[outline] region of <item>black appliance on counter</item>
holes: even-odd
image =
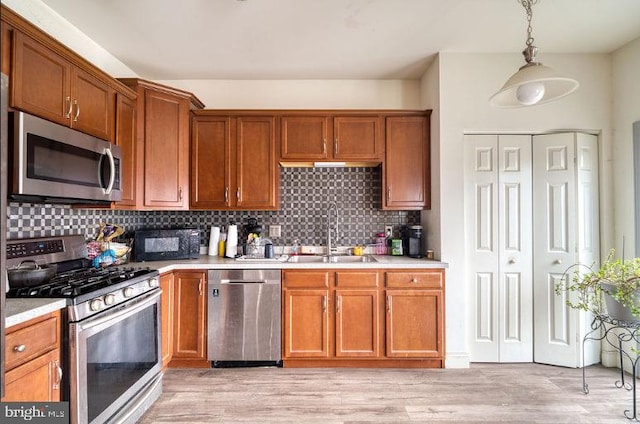
[[[136,261],[176,260],[177,259],[197,259],[200,254],[200,230],[196,228],[173,228],[169,229],[148,229],[136,230],[134,234],[134,257]]]
[[[147,268],[122,266],[97,269],[88,267],[86,244],[83,237],[79,235],[7,241],[7,267],[19,265],[22,261],[31,260],[41,265],[55,265],[58,272],[49,280],[34,286],[10,288],[6,298],[65,298],[67,303],[62,322],[62,399],[70,402],[71,424],[124,423],[135,423],[162,393],[160,314],[160,295],[158,271]]]
[[[423,227],[419,225],[415,225],[411,226],[403,226],[401,230],[402,235],[403,249],[404,255],[414,258],[423,258]]]

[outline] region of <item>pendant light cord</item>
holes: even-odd
[[[519,1],[525,9],[527,17],[528,24],[527,31],[527,37],[526,44],[529,48],[533,45],[534,39],[532,36],[532,28],[531,24],[532,16],[532,6],[538,3],[538,0],[519,0]]]

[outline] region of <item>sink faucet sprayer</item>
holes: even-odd
[[[335,235],[337,240],[339,234],[338,229],[338,208],[336,203],[334,201],[328,205],[327,214],[327,255],[331,256],[334,249],[332,246],[331,229],[331,214],[332,208],[335,212]]]

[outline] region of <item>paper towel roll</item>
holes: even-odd
[[[235,257],[237,253],[238,239],[237,225],[229,225],[227,231],[226,254],[227,257],[231,258]]]
[[[218,254],[218,245],[220,237],[220,227],[214,226],[211,227],[211,228],[209,244],[208,249],[208,255],[211,256],[217,256]]]

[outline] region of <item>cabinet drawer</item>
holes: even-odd
[[[283,274],[283,288],[328,288],[330,283],[330,273],[326,271],[289,271]]]
[[[54,349],[59,346],[59,335],[60,331],[59,322],[59,317],[56,315],[30,325],[25,326],[21,326],[14,331],[8,329],[5,346],[6,369],[10,370],[42,354]]]
[[[343,288],[359,288],[364,287],[371,288],[378,287],[380,278],[378,272],[364,271],[340,271],[336,273],[336,287]]]
[[[386,286],[390,288],[400,287],[405,288],[419,287],[422,288],[426,287],[431,288],[442,288],[443,286],[444,274],[442,270],[436,271],[418,271],[414,272],[410,271],[396,272],[387,272],[386,277]]]

